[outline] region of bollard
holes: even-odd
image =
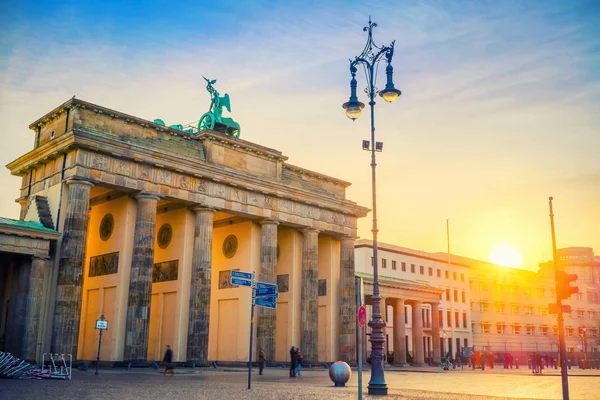
[[[329,367],[329,374],[330,378],[334,383],[336,387],[344,387],[346,382],[347,383],[351,376],[351,371],[350,366],[346,363],[342,361],[338,361],[334,363]]]

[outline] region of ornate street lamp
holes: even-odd
[[[350,61],[350,72],[352,77],[350,85],[351,91],[349,101],[343,104],[347,116],[354,121],[359,117],[365,105],[358,100],[356,92],[357,83],[356,78],[357,66],[362,65],[365,71],[367,82],[366,93],[369,97],[369,104],[371,108],[371,142],[363,141],[363,150],[371,150],[372,184],[372,206],[373,224],[372,228],[373,240],[373,267],[374,271],[372,305],[372,318],[368,324],[371,329],[370,339],[372,352],[371,367],[371,378],[368,385],[368,393],[374,395],[387,395],[388,389],[385,381],[383,365],[384,361],[384,340],[383,329],[387,324],[382,320],[378,276],[377,238],[376,177],[376,151],[382,151],[383,144],[375,141],[374,115],[375,97],[377,93],[387,102],[394,102],[402,93],[393,86],[393,69],[391,65],[394,49],[395,40],[388,46],[378,46],[373,42],[372,31],[378,25],[369,19],[369,25],[362,30],[369,33],[366,45],[361,54]],[[387,80],[385,88],[381,91],[376,88],[375,84],[379,63],[384,57],[387,64],[386,71]]]

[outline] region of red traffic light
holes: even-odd
[[[579,292],[578,287],[574,286],[570,286],[570,283],[577,280],[578,278],[577,274],[569,274],[563,271],[558,271],[557,276],[556,289],[557,287],[557,296],[561,299],[568,299],[572,295]]]

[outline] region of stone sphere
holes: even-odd
[[[349,365],[345,362],[341,361],[334,362],[329,368],[329,374],[330,378],[334,383],[336,387],[344,387],[349,380],[351,376],[351,369]]]

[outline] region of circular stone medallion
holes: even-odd
[[[172,227],[168,224],[163,224],[159,230],[158,233],[157,238],[158,246],[162,249],[166,249],[169,245],[172,239]]]
[[[114,217],[110,213],[105,215],[101,221],[99,231],[100,237],[103,241],[107,241],[110,237],[112,234],[114,226]]]
[[[226,258],[232,258],[236,253],[238,245],[238,241],[235,235],[231,234],[226,237],[223,243],[222,249],[223,253]]]

